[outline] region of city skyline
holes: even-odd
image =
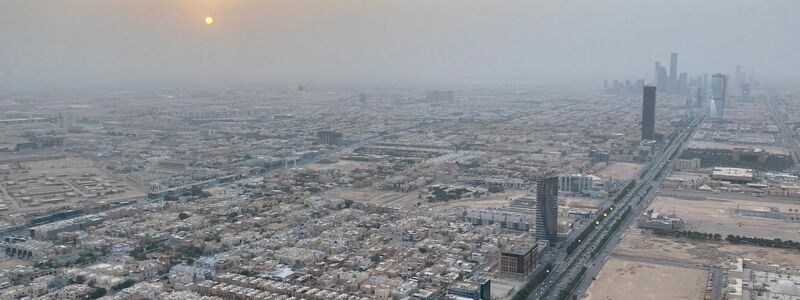
[[[0,36],[16,42],[0,44],[0,84],[6,88],[153,86],[284,82],[289,83],[387,84],[477,82],[591,83],[604,78],[622,77],[654,79],[645,62],[657,60],[668,49],[681,54],[681,72],[698,73],[710,70],[732,74],[737,64],[777,82],[797,79],[800,59],[791,49],[800,47],[797,42],[783,37],[797,35],[798,3],[791,1],[766,2],[686,1],[662,4],[623,0],[607,3],[584,1],[557,4],[544,1],[510,1],[501,6],[477,1],[455,7],[445,2],[414,1],[373,3],[357,1],[305,4],[282,1],[255,2],[210,0],[203,2],[176,1],[170,4],[81,0],[67,7],[41,0],[61,8],[55,14],[29,1],[13,1],[0,14]],[[731,28],[703,36],[708,15],[715,15],[715,22]],[[662,9],[681,16],[681,23],[658,11]],[[207,26],[202,19],[214,15],[216,22]],[[702,37],[702,43],[687,43],[693,36]],[[769,58],[786,57],[781,64]],[[751,18],[738,18],[745,11]],[[641,14],[625,14],[630,9]],[[632,31],[629,24],[639,24]],[[557,34],[547,28],[558,28]],[[638,45],[633,48],[618,45]]]
[[[800,299],[800,72],[800,2],[735,0],[677,1],[593,0],[301,0],[8,0],[0,3],[0,300],[461,300],[672,299],[751,300]]]

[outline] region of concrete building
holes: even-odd
[[[667,71],[665,67],[661,66],[660,62],[656,62],[655,65],[655,71],[656,85],[659,90],[666,90],[667,86],[668,78]]]
[[[69,111],[65,111],[58,114],[57,118],[58,122],[60,128],[69,129],[69,128],[74,126],[75,124],[75,116],[73,112]]]
[[[527,241],[507,246],[502,252],[501,250],[500,271],[502,272],[520,275],[527,275],[534,270],[537,263],[537,254],[539,245],[533,241]]]
[[[651,85],[644,86],[643,99],[642,112],[641,135],[641,140],[655,140],[655,119],[656,97],[656,87]]]
[[[537,181],[537,197],[536,220],[536,240],[544,239],[549,241],[552,246],[558,241],[557,231],[558,199],[558,177],[542,178]]]
[[[676,170],[685,171],[691,171],[699,169],[701,166],[701,160],[698,158],[694,158],[692,159],[677,159],[675,163],[675,168]]]
[[[46,224],[30,227],[30,236],[39,240],[51,239],[55,238],[58,233],[65,232],[83,230],[91,226],[99,224],[105,221],[103,217],[96,215],[88,215],[84,216],[78,217],[72,219],[64,220]]]
[[[594,187],[594,181],[599,178],[591,175],[573,174],[569,174],[571,175],[559,176],[559,192],[563,192],[581,194],[588,194]]]
[[[732,159],[737,162],[742,161],[757,161],[762,163],[765,162],[768,157],[768,152],[758,148],[734,148],[732,151]]]
[[[683,221],[679,218],[673,215],[665,214],[661,214],[650,210],[647,214],[637,219],[637,225],[639,228],[652,229],[675,230],[681,230],[683,227]]]
[[[735,209],[735,214],[742,216],[753,217],[759,217],[764,218],[775,219],[779,220],[784,219],[784,215],[780,211],[778,207],[769,207],[769,210],[757,210],[741,209],[739,208]]]
[[[710,116],[715,119],[722,119],[724,116],[724,112],[726,99],[727,89],[727,76],[719,73],[713,75],[711,80],[712,98],[712,104],[710,108]]]
[[[469,281],[458,281],[454,283],[447,287],[446,291],[448,295],[455,295],[457,296],[475,300],[487,300],[491,299],[490,279],[485,278],[481,278],[481,280],[477,282]]]
[[[677,83],[678,79],[678,55],[676,52],[672,52],[670,56],[670,61],[669,78],[670,82],[674,85]]]
[[[319,139],[320,143],[328,145],[341,145],[342,143],[342,134],[337,132],[331,131],[318,131],[317,135]]]
[[[753,182],[754,178],[754,174],[752,169],[734,168],[715,167],[712,172],[712,179],[725,181],[729,181],[735,183],[744,183]]]
[[[497,210],[475,209],[467,210],[464,217],[465,221],[472,223],[474,225],[486,225],[499,224],[501,228],[525,231],[530,230],[531,223],[525,216],[520,214]]]

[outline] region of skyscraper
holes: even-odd
[[[698,108],[702,107],[703,103],[702,94],[702,90],[701,88],[697,88],[697,94],[696,103],[695,103]]]
[[[544,239],[549,241],[552,246],[558,241],[557,230],[558,200],[558,177],[551,177],[537,180],[537,197],[536,220],[536,225],[535,236],[538,241]]]
[[[672,52],[670,58],[670,59],[669,79],[673,82],[674,85],[677,81],[678,79],[678,72],[677,68],[678,60],[678,55],[676,52]]]
[[[685,72],[681,73],[680,73],[677,85],[677,88],[675,92],[682,94],[686,92],[687,91],[688,83],[688,74]]]
[[[659,88],[657,89],[666,90],[667,83],[668,81],[667,72],[666,68],[661,65],[660,62],[656,62],[655,65],[655,80],[654,84]]]
[[[67,129],[75,125],[75,116],[73,112],[69,111],[65,111],[58,114],[57,117],[58,123],[60,128],[64,128]]]
[[[739,89],[744,81],[744,75],[742,71],[741,65],[736,65],[735,68],[735,75],[734,73],[735,78],[733,80],[734,89]]]
[[[727,76],[718,72],[717,74],[712,75],[711,81],[712,97],[713,104],[710,109],[711,109],[710,114],[712,118],[717,119],[722,119],[724,116],[724,111],[726,99],[727,81]]]
[[[642,140],[655,140],[655,117],[656,95],[656,86],[648,85],[644,87],[643,96],[642,114],[641,135]]]

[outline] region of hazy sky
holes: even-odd
[[[755,67],[757,75],[800,80],[800,1],[735,0],[371,0],[0,0],[0,87],[90,86],[222,82],[366,82],[441,82],[487,80],[600,80],[604,78],[652,78],[653,62],[658,59],[667,65],[670,51],[679,51],[679,72],[732,72],[734,64],[742,64],[745,70]],[[206,15],[217,21],[209,26],[202,23]]]

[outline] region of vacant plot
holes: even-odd
[[[659,195],[652,203],[649,208],[662,213],[673,213],[687,222],[684,230],[688,230],[709,233],[718,233],[725,237],[729,234],[773,239],[777,238],[796,241],[800,240],[800,223],[789,220],[781,220],[758,217],[747,217],[738,215],[734,212],[737,208],[750,210],[769,211],[772,206],[785,213],[790,209],[800,209],[800,204],[775,203],[762,201],[738,199],[722,194],[705,194],[698,193],[696,197],[689,197],[683,194],[669,195]]]
[[[96,168],[93,161],[87,159],[74,157],[67,157],[67,158],[43,160],[34,161],[21,163],[22,167],[27,168],[28,175],[45,175],[49,176],[56,175],[60,175],[64,174],[69,175],[87,173],[96,173],[102,171]]]
[[[445,202],[430,203],[430,206],[438,208],[496,208],[509,207],[512,198],[516,198],[525,194],[523,191],[507,191],[509,192],[496,193],[476,198],[468,198]]]
[[[349,172],[354,170],[358,168],[367,168],[371,163],[367,162],[351,161],[347,161],[343,160],[332,163],[319,163],[311,164],[304,167],[315,170],[334,169]]]
[[[338,187],[325,192],[323,196],[328,197],[342,199],[381,205],[387,205],[398,199],[407,195],[407,193],[403,193],[387,191],[382,191],[369,188],[352,188]]]
[[[607,176],[619,180],[629,180],[634,178],[636,174],[644,165],[637,163],[633,163],[613,162],[615,163],[610,163],[598,172],[596,175],[601,176]]]
[[[604,207],[609,200],[601,199],[595,199],[587,197],[579,197],[563,196],[559,196],[559,201],[564,201],[559,205],[564,205],[571,208],[596,210]]]
[[[706,285],[707,272],[702,270],[638,262],[626,261],[612,258],[607,261],[598,275],[597,280],[593,281],[585,294],[583,299],[600,300],[612,299],[616,300],[663,299],[699,299],[703,297]]]
[[[499,275],[491,278],[491,299],[509,299],[513,297],[515,293],[519,288],[525,284],[525,280],[521,277],[516,277]]]
[[[728,266],[738,258],[747,258],[763,264],[778,264],[792,266],[800,269],[800,251],[795,250],[771,248],[743,245],[734,245],[723,242],[715,242],[661,237],[636,229],[629,229],[624,237],[613,251],[615,254],[697,264],[709,266]]]

